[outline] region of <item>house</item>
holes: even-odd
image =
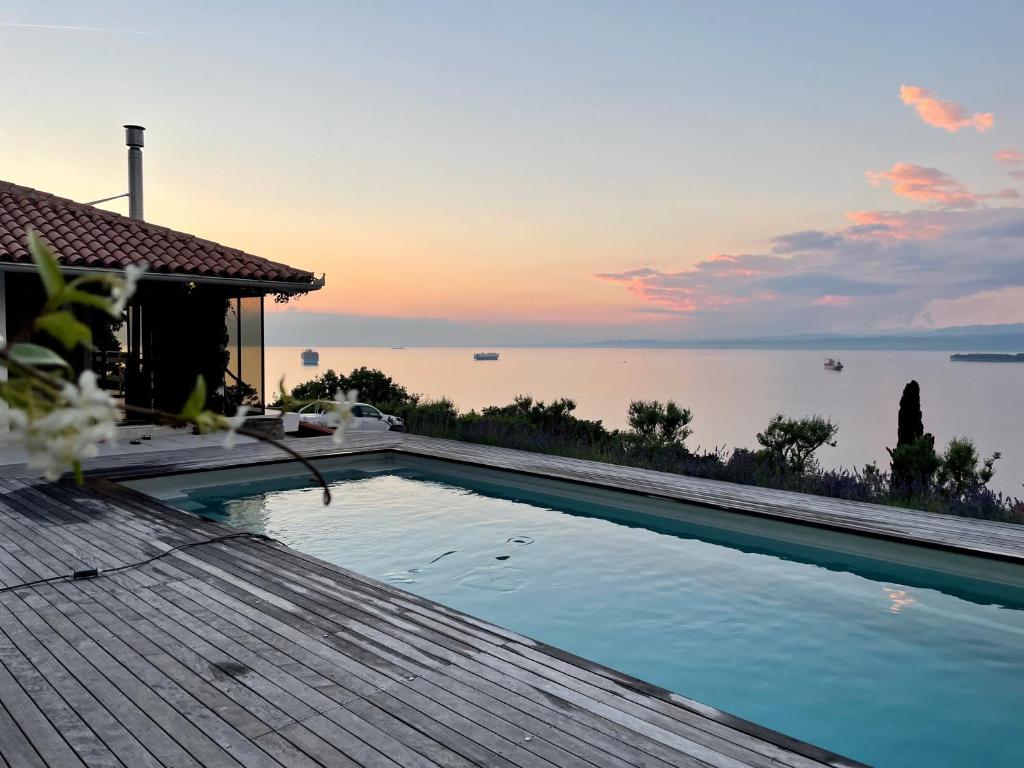
[[[0,182],[0,333],[11,342],[38,338],[31,325],[43,302],[43,289],[26,246],[26,230],[33,229],[55,249],[67,277],[96,271],[121,272],[127,264],[145,264],[148,270],[121,321],[96,311],[84,319],[93,328],[93,350],[81,350],[74,361],[80,368],[93,367],[107,387],[116,391],[130,405],[178,412],[199,375],[206,377],[210,408],[229,413],[242,402],[261,412],[267,396],[264,368],[264,306],[268,298],[279,301],[323,287],[324,280],[308,272],[170,229],[7,182]]]

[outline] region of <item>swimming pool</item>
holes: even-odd
[[[324,464],[336,498],[326,509],[305,474],[288,465],[164,477],[128,483],[178,506],[243,529],[275,536],[295,548],[573,652],[779,731],[856,759],[882,766],[1020,766],[1024,743],[1018,723],[1024,703],[1024,567],[760,519],[672,502],[436,461],[371,457]]]

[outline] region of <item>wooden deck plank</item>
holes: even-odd
[[[671,694],[404,591],[272,543],[238,538],[172,553],[141,567],[91,580],[58,582],[0,594],[0,673],[17,688],[0,684],[0,759],[8,764],[50,766],[69,764],[211,766],[395,766],[464,768],[469,765],[544,768],[667,768],[671,766],[738,768],[804,768],[855,764]],[[138,562],[184,543],[203,541],[230,531],[103,481],[88,488],[44,484],[25,478],[0,478],[0,579],[6,584],[60,574],[82,566],[114,567]],[[187,460],[197,470],[210,462],[202,456]]]

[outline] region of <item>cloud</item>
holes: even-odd
[[[900,284],[854,279],[833,274],[811,271],[809,272],[798,272],[764,280],[761,285],[774,292],[795,295],[845,297],[881,295],[896,292],[902,288]]]
[[[773,243],[772,252],[776,254],[789,254],[802,251],[818,249],[826,249],[838,246],[843,240],[841,235],[831,234],[816,230],[805,230],[775,237],[771,242]]]
[[[1024,153],[1019,150],[1011,148],[1007,148],[995,152],[993,156],[997,162],[1008,165],[1019,165],[1024,164]]]
[[[816,306],[843,307],[848,307],[855,301],[854,297],[841,295],[835,295],[827,294],[815,300],[812,304]]]
[[[946,209],[961,209],[978,207],[984,199],[1017,199],[1020,195],[1016,190],[1007,188],[994,193],[976,194],[972,193],[961,183],[938,169],[907,163],[897,162],[888,171],[867,171],[866,176],[876,187],[888,183],[893,194],[925,203],[931,203]]]
[[[906,213],[880,210],[849,211],[845,216],[852,224],[841,231],[845,238],[861,240],[880,239],[894,240],[925,239],[939,236],[944,230],[943,224],[928,211],[914,211]]]
[[[969,113],[967,109],[956,102],[941,100],[935,97],[927,90],[918,86],[908,85],[901,85],[899,95],[904,104],[914,107],[922,120],[927,124],[944,129],[950,132],[956,132],[964,128],[974,128],[980,133],[988,131],[994,123],[994,115],[990,113]]]
[[[1011,168],[1007,174],[1016,179],[1024,179],[1024,152],[1011,148],[996,151],[993,156],[996,161]]]
[[[787,253],[718,254],[676,271],[646,267],[596,276],[620,284],[650,309],[688,316],[687,327],[690,333],[796,333],[810,330],[859,330],[917,324],[935,301],[957,301],[980,293],[1024,288],[1024,207],[978,208],[898,212],[887,211],[857,211],[846,215],[851,224],[829,232],[807,231],[784,234],[772,239],[773,249],[782,243]]]

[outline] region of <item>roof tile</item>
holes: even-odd
[[[7,182],[0,181],[0,262],[26,263],[31,261],[26,242],[26,229],[32,228],[51,244],[61,261],[69,266],[87,266],[99,269],[119,269],[131,263],[145,263],[155,271],[177,274],[278,281],[314,284],[314,274],[196,237]]]

